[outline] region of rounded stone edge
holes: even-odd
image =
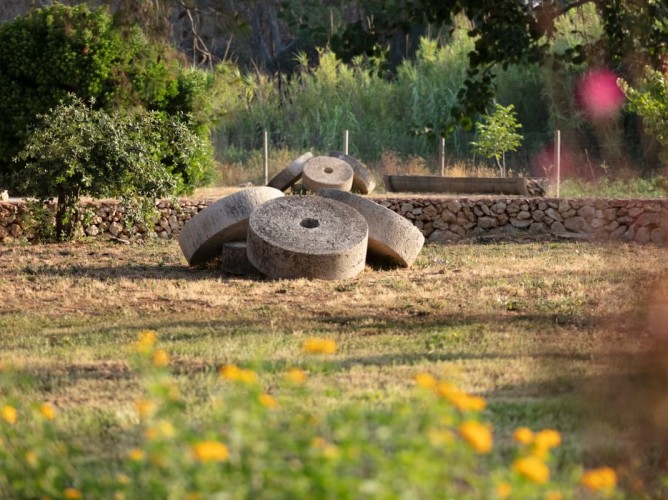
[[[403,267],[409,267],[416,259],[424,245],[425,239],[421,231],[405,218],[393,211],[373,201],[357,195],[334,189],[322,189],[317,192],[318,196],[338,201],[356,209],[365,219],[369,228],[369,242],[368,249],[369,253],[388,258]]]
[[[248,221],[253,210],[267,201],[284,196],[283,192],[271,187],[261,186],[245,189],[229,195],[217,201],[194,216],[185,223],[178,237],[178,243],[189,265],[201,264],[218,256],[220,252],[220,247],[225,241],[241,240],[246,237]]]
[[[302,181],[304,186],[312,192],[316,194],[318,190],[327,188],[338,189],[344,191],[350,191],[352,188],[354,180],[354,171],[348,163],[340,159],[327,156],[328,157],[312,157],[304,166],[304,170],[302,174]],[[329,160],[338,160],[334,167],[337,169],[345,170],[345,175],[341,175],[343,179],[339,182],[324,182],[311,176],[307,170],[309,162],[320,158],[326,158]]]
[[[240,275],[248,275],[258,273],[257,269],[251,263],[247,255],[247,241],[231,241],[229,242],[224,242],[221,247],[220,264],[220,269],[227,274]]]
[[[309,151],[296,159],[289,165],[283,169],[268,182],[267,186],[284,191],[292,186],[301,178],[304,166],[307,161],[313,158],[313,154]]]
[[[371,172],[362,162],[351,156],[339,151],[330,151],[327,155],[344,161],[350,165],[354,173],[353,182],[353,186],[363,194],[369,194],[375,189],[376,183]]]

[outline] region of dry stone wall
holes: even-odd
[[[501,197],[446,198],[438,197],[394,198],[371,198],[376,202],[398,213],[412,222],[430,242],[447,243],[495,234],[518,233],[540,237],[551,234],[567,237],[586,237],[668,245],[668,199],[632,200],[608,199],[560,199]],[[216,200],[181,200],[175,204],[164,199],[156,204],[157,214],[151,224],[129,224],[124,208],[115,200],[85,203],[82,232],[87,236],[135,240],[149,238],[168,239],[177,236],[186,221]],[[35,235],[34,220],[23,202],[0,202],[0,244],[25,243],[33,241]]]

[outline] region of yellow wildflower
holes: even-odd
[[[17,410],[13,406],[9,405],[4,405],[0,414],[3,420],[10,424],[15,424],[17,420]]]
[[[515,471],[524,477],[536,483],[542,484],[548,481],[550,476],[550,471],[546,464],[538,458],[534,456],[528,456],[515,460],[512,466],[514,471]]]
[[[512,491],[512,485],[506,482],[504,482],[499,484],[496,488],[496,494],[498,498],[505,498],[509,497]]]
[[[415,377],[415,381],[417,386],[428,389],[432,389],[436,387],[437,382],[435,378],[431,374],[427,373],[418,373]]]
[[[525,427],[518,427],[514,432],[512,438],[517,442],[524,445],[528,445],[532,443],[534,437],[533,433],[529,428]]]
[[[134,448],[128,453],[128,458],[129,456],[130,460],[138,462],[144,460],[145,456],[145,454],[142,449]]]
[[[75,488],[66,488],[63,492],[63,497],[66,499],[72,500],[81,499],[83,498],[81,491]]]
[[[276,399],[272,396],[268,394],[264,393],[259,396],[259,400],[262,405],[263,406],[270,409],[274,409],[278,407],[279,405]]]
[[[318,436],[319,437],[314,437],[311,442],[312,446],[316,448],[323,448],[328,444],[326,440],[322,437]]]
[[[150,353],[158,338],[157,332],[150,330],[143,330],[139,332],[137,340],[134,345],[135,351],[141,353],[146,354]]]
[[[226,365],[222,367],[219,372],[221,377],[227,380],[233,381],[237,381],[245,383],[250,385],[256,383],[258,379],[257,375],[254,371],[246,369],[242,369],[237,366],[232,364],[233,365]]]
[[[537,448],[541,448],[548,449],[552,448],[557,447],[561,444],[561,436],[559,432],[555,430],[551,429],[544,429],[537,433],[534,438],[534,443]]]
[[[39,412],[43,418],[47,420],[51,420],[55,419],[56,414],[56,410],[55,409],[51,404],[47,403],[42,403],[39,407]]]
[[[545,496],[545,500],[562,500],[562,496],[560,492],[550,491],[548,492],[547,492]]]
[[[459,433],[464,440],[477,452],[481,454],[487,454],[492,450],[493,444],[493,437],[490,427],[475,421],[470,420],[463,423],[459,426]]]
[[[304,352],[311,354],[335,354],[337,349],[337,345],[335,341],[330,339],[318,338],[312,338],[304,341],[302,347]]]
[[[150,400],[142,399],[135,402],[135,408],[138,414],[142,419],[146,419],[151,417],[155,412],[157,408],[156,403]]]
[[[160,420],[157,424],[157,428],[161,436],[166,437],[173,437],[175,433],[175,430],[171,422],[167,420]]]
[[[164,367],[168,365],[170,361],[170,356],[164,349],[159,349],[154,352],[153,357],[153,365],[160,367]]]
[[[436,384],[436,393],[441,397],[445,399],[458,409],[462,411],[482,411],[486,406],[486,401],[482,398],[477,396],[473,396],[466,393],[457,388],[453,384],[446,382]]]
[[[39,459],[37,454],[33,451],[27,451],[25,455],[25,462],[33,468],[37,468],[39,464]]]
[[[193,445],[193,451],[195,458],[201,462],[223,462],[227,460],[229,456],[229,451],[226,445],[220,442],[214,441],[202,441]]]
[[[294,384],[304,384],[308,377],[307,372],[301,369],[297,368],[291,368],[286,372],[285,376],[288,381]]]
[[[448,430],[430,429],[427,434],[430,442],[432,446],[439,446],[446,445],[452,443],[454,436],[452,432]]]
[[[116,475],[116,481],[120,484],[126,485],[130,483],[132,481],[131,480],[127,475],[120,473]]]
[[[617,476],[614,470],[608,467],[604,467],[596,469],[590,470],[584,473],[580,483],[592,491],[610,490],[615,488],[617,483]]]

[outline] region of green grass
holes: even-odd
[[[560,188],[560,196],[566,198],[619,198],[623,199],[634,198],[665,198],[668,194],[665,176],[660,175],[649,178],[643,178],[639,177],[626,180],[613,180],[603,177],[596,181],[585,181],[569,179],[563,181]],[[556,196],[556,188],[554,185],[550,187],[548,194],[551,196]]]
[[[129,449],[142,441],[135,428],[134,405],[145,387],[130,362],[138,332],[146,328],[159,332],[159,346],[171,355],[170,369],[185,403],[184,422],[205,421],[217,414],[210,405],[221,385],[216,372],[221,365],[232,363],[259,371],[263,387],[281,397],[281,406],[298,414],[313,411],[332,416],[355,409],[369,413],[371,421],[411,400],[415,391],[414,376],[422,371],[453,382],[467,392],[485,397],[489,405],[480,417],[494,424],[495,451],[485,466],[496,470],[514,454],[510,436],[516,427],[554,428],[562,432],[564,442],[552,461],[565,485],[574,466],[622,465],[635,437],[626,425],[637,415],[625,407],[617,422],[608,422],[606,402],[614,379],[626,380],[639,371],[652,347],[651,306],[667,277],[665,248],[567,243],[427,246],[411,269],[367,269],[357,278],[340,282],[284,281],[232,278],[214,268],[188,269],[176,243],[123,247],[95,243],[0,248],[0,280],[3,290],[0,318],[0,359],[16,364],[36,382],[22,390],[21,400],[49,401],[57,407],[65,439],[82,447],[85,461],[115,470]],[[336,354],[316,363],[301,350],[303,340],[313,337],[332,338],[339,346]],[[311,373],[304,392],[283,390],[283,373],[291,366],[307,367]],[[644,401],[646,411],[653,411],[651,402]]]

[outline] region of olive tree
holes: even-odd
[[[513,104],[506,107],[496,103],[494,113],[483,116],[482,122],[478,123],[476,127],[476,131],[477,141],[471,142],[475,152],[481,154],[487,158],[494,158],[502,176],[505,177],[507,173],[505,157],[506,152],[511,151],[516,151],[521,144],[523,136],[516,131],[522,126],[517,122]]]

